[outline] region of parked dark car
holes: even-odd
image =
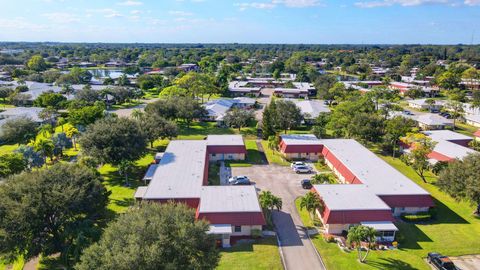
[[[308,179],[303,179],[305,180],[301,180],[301,185],[303,189],[311,189],[313,186],[310,180]]]
[[[460,270],[460,268],[456,267],[454,263],[446,256],[444,256],[438,253],[430,252],[432,253],[428,253],[427,257],[427,261],[431,264],[437,269],[442,270]]]

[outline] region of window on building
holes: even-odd
[[[213,152],[212,157],[215,157],[217,155],[214,153]]]
[[[234,228],[234,232],[241,232],[241,226],[235,226]]]
[[[384,231],[383,234],[384,237],[393,237],[395,233],[394,231]]]

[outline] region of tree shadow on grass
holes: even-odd
[[[396,223],[396,225],[400,230],[399,234],[401,234],[403,239],[399,244],[399,249],[422,249],[418,242],[432,242],[432,239],[421,230],[420,230],[416,224],[401,222],[401,221]]]
[[[452,210],[446,205],[441,202],[442,201],[435,199],[437,198],[433,198],[434,200],[436,211],[437,213],[435,218],[432,222],[431,224],[469,224],[469,222]]]
[[[396,259],[390,258],[382,258],[378,260],[380,261],[368,261],[368,257],[367,260],[366,264],[367,264],[378,269],[386,269],[407,270],[412,270],[417,269],[407,262]]]

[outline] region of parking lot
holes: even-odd
[[[282,252],[285,259],[286,269],[324,269],[322,262],[306,233],[295,206],[294,202],[296,198],[305,194],[308,191],[301,188],[300,180],[309,178],[314,174],[295,174],[290,167],[288,167],[272,164],[270,165],[254,165],[251,167],[235,167],[231,168],[231,174],[234,176],[244,175],[249,177],[252,182],[260,192],[264,190],[269,190],[275,195],[282,198],[283,204],[282,210],[278,212],[274,211],[273,216],[273,220],[276,227],[280,242]]]

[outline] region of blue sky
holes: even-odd
[[[319,0],[238,0],[232,1],[208,0],[15,0],[0,0],[0,41],[44,41],[89,42],[210,43],[234,42],[243,43],[312,43],[329,44],[333,43],[378,44],[416,43],[443,44],[472,43],[480,44],[480,0],[365,0],[341,1]]]

